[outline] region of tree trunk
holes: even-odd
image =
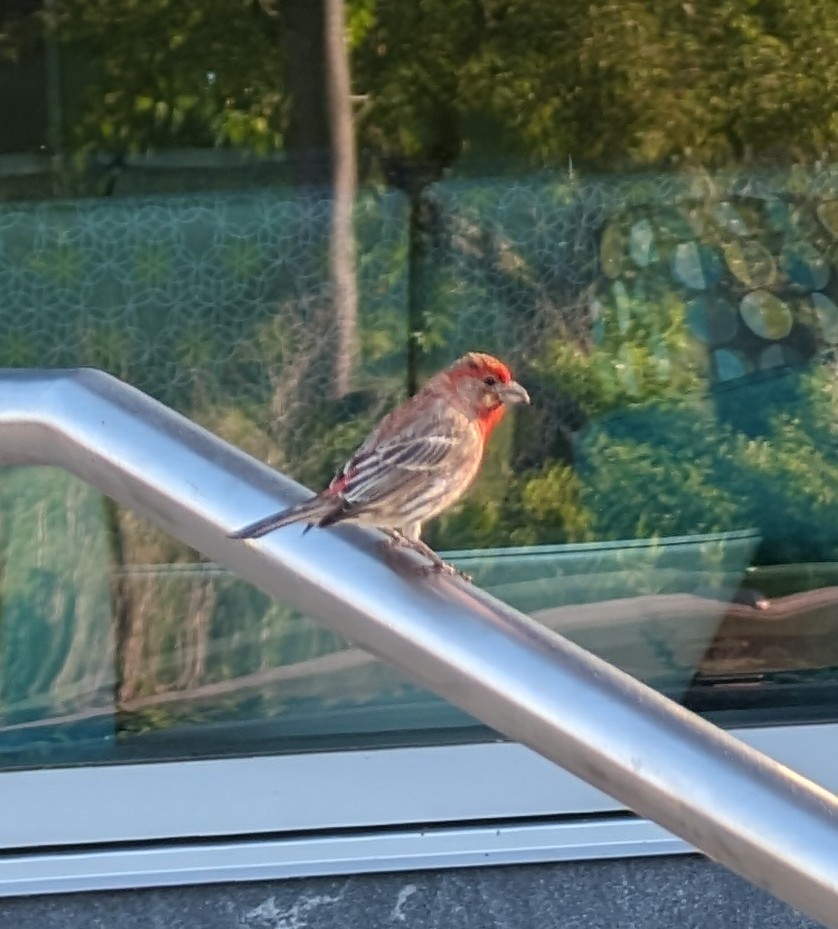
[[[325,35],[328,105],[332,160],[332,208],[329,259],[336,337],[332,388],[335,396],[340,397],[349,392],[358,354],[358,299],[355,260],[356,256],[353,211],[356,189],[356,152],[351,95],[351,83],[343,0],[325,0]]]

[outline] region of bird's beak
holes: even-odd
[[[499,397],[504,404],[516,404],[520,403],[527,404],[531,403],[530,397],[528,393],[520,384],[515,381],[512,381],[498,386],[497,391]]]

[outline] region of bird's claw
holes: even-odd
[[[469,583],[473,583],[473,577],[469,574],[447,563],[443,562],[438,564],[436,563],[420,567],[420,571],[423,576],[437,575],[444,574],[451,576],[458,577]]]
[[[417,573],[425,577],[433,575],[445,574],[458,577],[469,583],[473,582],[472,576],[443,561],[439,560],[417,567]],[[404,543],[391,539],[377,543],[380,549],[391,564],[395,563],[394,555],[397,550]]]

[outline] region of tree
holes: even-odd
[[[355,238],[353,216],[357,182],[356,145],[351,96],[351,81],[343,0],[325,0],[325,37],[328,83],[328,96],[332,162],[332,193],[333,199],[329,253],[330,273],[337,339],[333,380],[333,391],[338,398],[349,392],[358,357],[358,303]]]
[[[390,158],[402,156],[449,166],[460,152],[492,171],[499,159],[512,157],[519,163],[566,165],[569,156],[578,167],[608,171],[687,164],[713,166],[737,159],[821,158],[836,153],[838,122],[833,104],[838,78],[838,23],[828,0],[754,2],[734,0],[708,6],[669,0],[649,4],[638,0],[572,0],[558,5],[547,0],[436,0],[406,6],[398,0],[378,0],[372,24],[354,58],[359,89],[371,97],[362,126],[364,144]]]
[[[277,21],[258,4],[245,0],[209,0],[195,5],[173,0],[151,0],[143,5],[120,0],[104,5],[86,0],[57,0],[46,15],[47,24],[62,51],[68,149],[79,152],[135,153],[159,148],[228,145],[264,152],[276,149],[282,142],[285,124]],[[231,27],[237,37],[231,42]]]

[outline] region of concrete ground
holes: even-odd
[[[321,929],[571,929],[816,929],[818,924],[699,856],[675,857],[361,876],[21,898],[0,900],[0,929]]]

